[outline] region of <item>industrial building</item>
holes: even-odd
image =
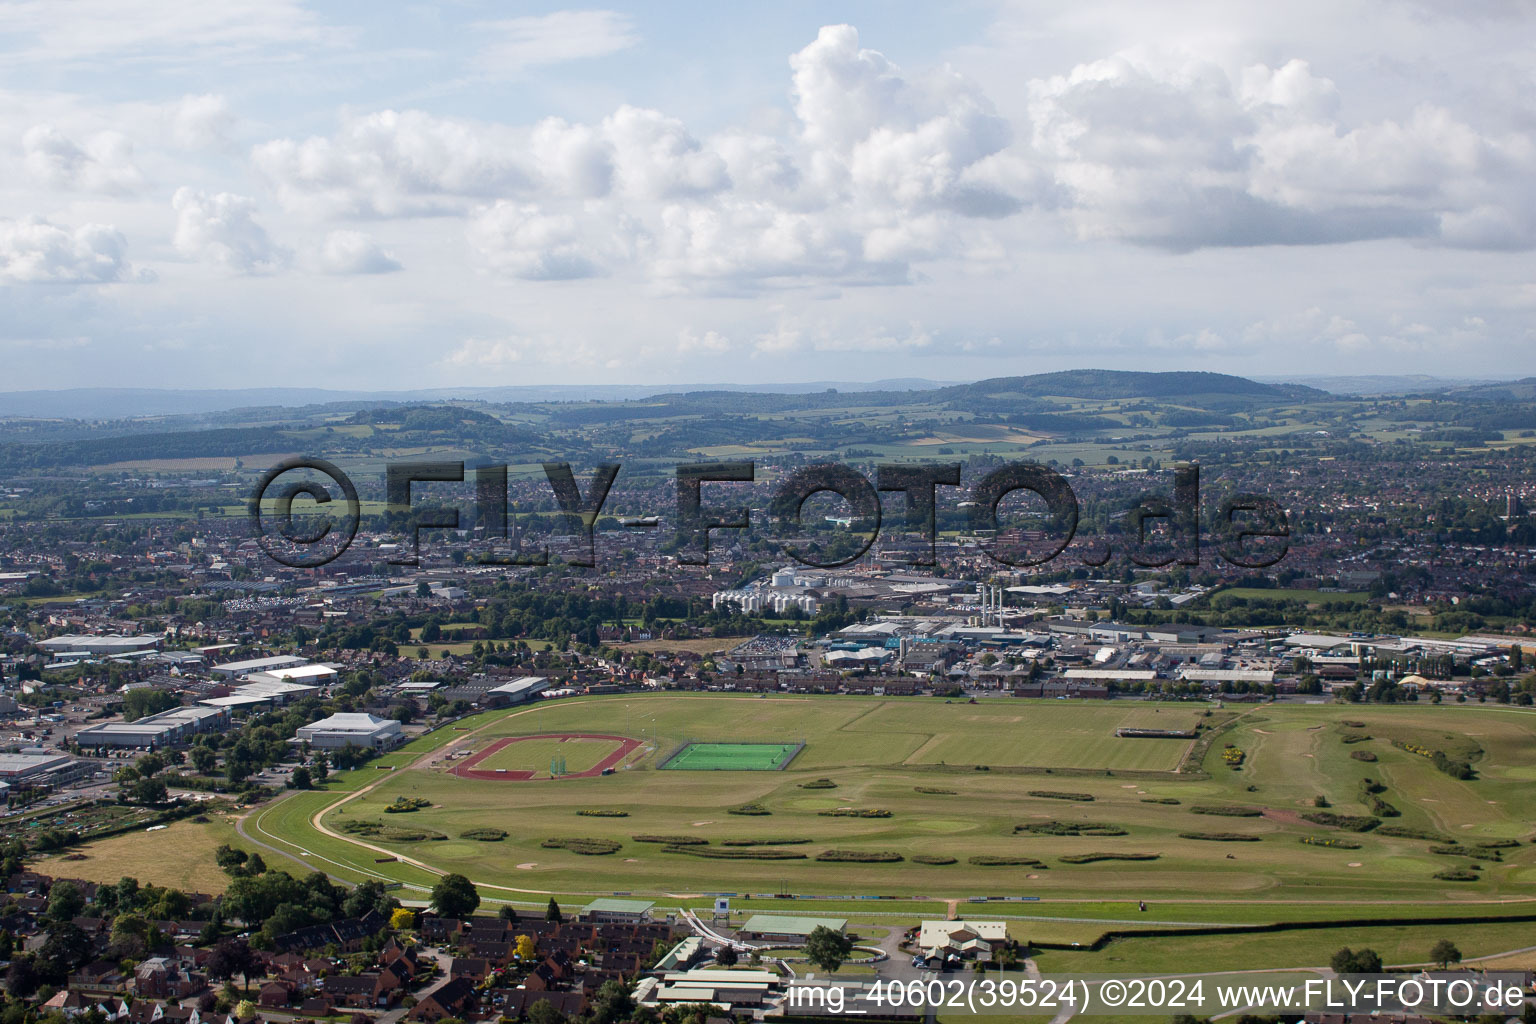
[[[511,705],[524,702],[549,688],[550,682],[546,677],[524,676],[496,686],[487,691],[483,702],[489,706]]]
[[[84,778],[91,773],[91,763],[54,751],[36,749],[13,753],[0,753],[0,781],[12,789],[37,788],[52,790]]]
[[[218,730],[230,723],[230,714],[227,708],[194,706],[176,708],[129,722],[110,722],[82,729],[75,738],[81,748],[111,747],[152,749],[186,744],[194,734]]]
[[[92,656],[120,656],[128,654],[141,654],[154,649],[162,642],[163,637],[154,635],[125,636],[119,635],[75,635],[71,634],[38,641],[36,646],[52,655],[73,654]]]
[[[320,692],[317,686],[283,680],[266,673],[257,673],[246,677],[229,695],[204,699],[199,703],[212,707],[223,707],[231,709],[285,705],[299,698]]]
[[[303,664],[297,666],[269,669],[256,675],[275,678],[288,682],[317,686],[324,686],[333,682],[339,673],[336,668],[323,664]]]
[[[275,656],[227,663],[213,666],[210,671],[216,678],[236,678],[252,674],[296,667],[308,664],[308,659],[297,656]]]
[[[404,739],[400,723],[391,719],[382,719],[366,713],[339,713],[330,717],[299,728],[292,742],[297,744],[306,743],[317,749],[340,749],[348,744],[378,750],[392,749]]]

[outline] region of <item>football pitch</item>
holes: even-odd
[[[695,771],[771,771],[786,767],[803,745],[799,743],[707,743],[696,742],[687,744],[664,762],[658,765],[660,769]]]

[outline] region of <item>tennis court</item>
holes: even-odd
[[[803,742],[783,743],[703,743],[696,742],[686,744],[659,767],[664,769],[701,771],[706,770],[764,771],[783,769],[804,745]]]

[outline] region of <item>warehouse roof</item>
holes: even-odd
[[[847,923],[846,919],[755,914],[744,923],[741,930],[747,932],[766,934],[809,935],[817,926],[824,926],[837,931],[842,931]]]
[[[647,912],[656,904],[648,901],[611,898],[597,898],[583,908],[582,914],[599,913],[619,913],[642,914]]]

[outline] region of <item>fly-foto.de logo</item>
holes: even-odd
[[[961,488],[963,466],[958,463],[878,464],[874,480],[851,466],[824,462],[799,468],[779,479],[765,510],[768,529],[787,557],[818,569],[845,565],[860,559],[880,537],[884,522],[881,493],[892,494],[901,507],[899,529],[919,539],[906,558],[914,565],[934,565],[940,488]],[[316,568],[340,558],[356,538],[363,506],[353,481],[331,461],[300,456],[277,463],[262,476],[250,498],[248,512],[254,537],[273,560],[294,568]],[[974,483],[957,506],[982,553],[1000,564],[1017,568],[1039,567],[1057,558],[1078,538],[1081,509],[1068,478],[1046,464],[1015,462],[993,469]],[[1137,496],[1117,515],[1118,535],[1087,541],[1079,553],[1085,565],[1103,565],[1117,551],[1141,567],[1200,564],[1203,544],[1199,465],[1176,466],[1168,491]],[[680,564],[708,565],[712,532],[753,530],[752,508],[718,500],[733,486],[757,481],[754,461],[681,463],[676,466],[673,549]],[[1265,494],[1235,493],[1222,498],[1209,523],[1219,557],[1243,569],[1275,565],[1288,551],[1290,529],[1286,510]],[[406,540],[391,564],[417,565],[422,531],[460,529],[460,508],[413,504],[413,484],[466,483],[465,462],[402,462],[385,468],[386,516]],[[584,484],[568,462],[547,462],[541,468],[576,542],[563,558],[571,566],[595,567],[597,523],[622,465],[598,464]],[[484,540],[493,543],[509,539],[508,466],[483,464],[472,469],[475,518]],[[815,542],[803,511],[808,501],[820,494],[838,495],[851,511],[836,523],[852,541],[830,551]],[[474,560],[485,565],[547,565],[551,554],[546,548],[485,553]],[[1020,492],[1037,499],[1027,527],[1001,528],[999,514],[1005,499]],[[623,529],[661,528],[661,515],[617,520]],[[306,498],[319,515],[296,516],[295,503]],[[329,514],[338,500],[345,510],[339,517]]]

